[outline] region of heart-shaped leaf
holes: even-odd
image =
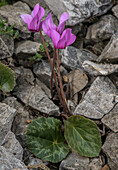
[[[61,130],[61,122],[58,120],[54,118],[49,118],[41,117],[31,122],[33,123],[29,124],[26,135],[27,140],[27,144],[29,148],[33,153],[35,156],[41,158],[42,160],[49,161],[55,163],[59,162],[63,159],[65,158],[69,151],[68,145],[64,144],[64,140],[65,140]]]
[[[5,64],[0,63],[0,89],[5,92],[9,92],[13,90],[15,83],[15,78],[14,73],[11,69],[4,65]]]
[[[100,132],[98,130],[97,126],[94,122],[89,119],[85,118],[81,116],[72,116],[66,121],[64,121],[65,127],[65,138],[67,142],[73,150],[77,151],[80,155],[90,157],[94,157],[98,156],[101,149],[101,139]]]

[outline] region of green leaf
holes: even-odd
[[[64,137],[61,131],[61,122],[58,120],[53,118],[49,118],[41,117],[35,120],[28,126],[26,135],[27,143],[27,144],[29,148],[35,156],[42,159],[42,160],[49,161],[55,163],[60,162],[61,160],[65,158],[69,151],[68,145],[64,144]]]
[[[90,157],[94,157],[98,156],[101,149],[101,139],[100,132],[98,130],[97,126],[94,122],[89,119],[85,118],[81,116],[72,116],[66,121],[64,121],[65,127],[65,138],[67,142],[73,150],[77,151],[80,155]]]
[[[13,90],[15,83],[15,77],[14,73],[11,69],[4,65],[5,64],[0,63],[0,89],[5,92],[9,92]]]

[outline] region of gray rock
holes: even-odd
[[[59,170],[90,170],[89,163],[89,158],[80,156],[80,155],[75,152],[74,152],[70,154],[66,159],[62,161],[60,165]]]
[[[102,53],[98,59],[98,61],[102,61],[105,60],[111,62],[118,61],[118,31],[117,33],[113,35],[110,41],[104,49]]]
[[[33,166],[37,166],[37,168],[35,168],[35,170],[39,170],[39,167],[36,165],[40,165],[40,167],[41,167],[45,170],[51,170],[47,168],[49,167],[45,166],[47,165],[46,161],[44,164],[43,161],[37,158],[31,157],[29,157],[29,162],[30,162],[27,167],[30,167],[30,169],[30,170],[34,170],[34,168],[31,168]]]
[[[41,86],[41,88],[45,93],[48,97],[49,98],[51,99],[52,98],[50,89],[43,83],[38,79],[36,77],[36,83],[40,88]]]
[[[112,131],[117,132],[118,132],[118,104],[112,109],[114,110],[111,110],[108,114],[103,117],[101,121],[102,121],[103,125],[104,124],[112,130]]]
[[[23,67],[22,66],[20,67],[16,67],[14,68],[15,74],[16,79],[19,81],[21,81],[21,79],[24,79],[31,84],[33,84],[34,78],[34,76],[31,70]]]
[[[81,50],[71,46],[68,46],[67,48],[61,51],[62,55],[61,53],[62,58],[61,59],[61,63],[66,69],[73,70],[78,69],[82,69],[82,65],[85,60],[96,60],[97,58],[98,57],[89,51],[87,50]]]
[[[108,39],[110,39],[113,34],[117,31],[118,23],[118,18],[117,20],[114,16],[110,15],[104,15],[106,16],[102,16],[98,22],[93,24],[90,26],[89,26],[86,37],[86,40],[91,41],[97,42],[102,41]]]
[[[23,40],[25,41],[21,41],[17,43],[16,42],[15,49],[15,55],[19,58],[26,59],[24,58],[29,58],[35,55],[37,51],[38,53],[39,51],[39,49],[41,44],[39,43],[28,40]]]
[[[115,16],[118,18],[118,4],[112,8],[112,10]]]
[[[14,95],[15,95],[24,103],[28,106],[29,106],[39,111],[39,112],[44,113],[50,115],[58,115],[60,114],[59,109],[47,96],[41,88],[42,87],[36,86],[38,85],[33,86],[28,83],[25,80],[24,82],[20,82],[22,83],[20,84],[14,88]]]
[[[36,64],[33,65],[33,72],[35,73],[39,80],[43,82],[46,86],[50,88],[50,84],[51,74],[51,70],[49,61],[47,61],[41,60],[41,61],[36,63]]]
[[[12,56],[14,51],[14,42],[13,38],[9,38],[9,40],[5,35],[1,35],[3,36],[0,36],[0,59],[2,59],[7,58]]]
[[[111,0],[104,1],[98,0],[83,0],[85,1],[77,0],[46,0],[45,1],[49,7],[58,18],[60,18],[61,14],[66,11],[68,12],[70,17],[68,22],[67,24],[72,26],[77,24],[83,21],[84,21],[91,16],[98,16],[102,15],[108,11],[112,6],[113,5],[113,1]]]
[[[8,24],[10,25],[14,25],[15,24],[14,28],[18,29],[19,31],[20,29],[20,37],[21,37],[25,39],[30,37],[31,35],[31,33],[29,32],[27,27],[19,16],[22,14],[26,14],[30,11],[25,10],[23,10],[28,8],[27,5],[28,4],[22,3],[23,8],[22,10],[20,5],[20,8],[15,6],[10,5],[2,6],[0,9],[0,17],[5,18],[3,19],[8,20]]]
[[[118,168],[118,133],[112,133],[108,134],[108,135],[105,142],[102,147],[103,152],[107,155],[108,163],[108,164],[111,169],[112,170],[117,170]]]
[[[10,132],[6,135],[4,143],[1,145],[4,146],[5,150],[6,148],[8,152],[14,155],[17,159],[22,160],[23,154],[23,149],[18,141],[15,137],[14,133]]]
[[[0,169],[3,170],[11,170],[15,169],[19,170],[17,169],[22,170],[27,170],[27,169],[23,162],[22,163],[19,159],[15,158],[15,156],[7,151],[3,146],[0,146]]]
[[[101,170],[102,168],[102,166],[99,158],[94,158],[92,159],[91,160],[89,166],[90,166],[90,170]]]
[[[89,61],[84,61],[83,65],[82,65],[85,71],[89,74],[93,76],[104,75],[104,76],[109,75],[113,73],[118,73],[118,64],[99,64]]]
[[[28,5],[24,3],[23,3],[20,1],[17,2],[13,4],[14,7],[18,7],[19,9],[27,11],[29,14],[31,11]]]
[[[98,119],[102,118],[105,114],[109,113],[114,106],[118,101],[118,91],[114,85],[108,77],[97,77],[86,94],[82,101],[76,108],[74,112],[75,115],[82,115],[89,118]]]
[[[44,0],[32,0],[34,1],[28,0],[21,0],[26,3],[32,8],[34,8],[34,7],[38,2],[40,6],[45,7],[46,6],[46,2],[45,4]]]
[[[7,105],[4,103],[0,103],[0,146],[3,142],[5,141],[3,141],[5,137],[10,130],[12,125],[13,120],[16,114],[16,110],[8,105]]]
[[[26,107],[22,105],[24,104],[19,103],[15,97],[8,97],[4,100],[2,101],[7,104],[11,107],[15,108],[17,110],[17,114],[16,115],[12,126],[12,130],[15,134],[17,136],[25,135],[28,124],[25,122],[30,119],[29,116],[29,112],[24,108]]]

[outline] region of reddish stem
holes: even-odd
[[[53,59],[53,67],[52,65],[53,69],[52,67],[51,80],[51,92],[52,100],[54,96],[53,91],[53,81],[54,69],[56,59],[55,54],[55,50],[54,48]]]
[[[45,43],[45,41],[42,34],[41,29],[40,31],[41,39],[42,39],[44,47],[46,51],[46,53],[48,57],[50,63],[51,69],[53,73],[52,74],[54,75],[54,79],[57,92],[61,103],[64,109],[65,107],[65,106],[63,102],[61,97],[59,88],[57,83],[55,69],[54,71],[53,66],[49,53]],[[52,87],[51,86],[51,88],[52,88]]]
[[[60,69],[59,64],[59,58],[58,49],[56,49],[57,63],[58,75],[60,86],[62,98],[64,103],[64,107],[68,114],[71,115],[71,114],[66,103],[65,97],[64,93],[63,88],[61,77]]]

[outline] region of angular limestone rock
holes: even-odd
[[[75,115],[82,115],[89,118],[97,119],[101,119],[105,114],[109,113],[114,106],[118,101],[118,91],[114,85],[108,77],[97,77],[86,94],[82,101],[76,108],[74,112]]]
[[[45,0],[45,1],[49,7],[58,18],[60,17],[62,13],[66,11],[68,12],[70,17],[69,18],[68,25],[72,25],[70,26],[76,25],[76,24],[81,22],[84,21],[91,16],[99,16],[105,13],[112,7],[113,3],[113,1],[111,0],[104,1],[98,0],[57,0]]]
[[[1,145],[4,146],[5,150],[6,148],[8,152],[14,155],[17,159],[22,160],[23,154],[23,149],[18,141],[15,136],[14,133],[10,132],[6,135],[4,143]]]
[[[24,163],[19,160],[20,159],[15,158],[15,156],[7,151],[3,146],[0,146],[0,169],[3,170],[11,170],[15,169],[20,170],[27,170],[27,169]]]
[[[105,40],[111,38],[111,37],[117,30],[118,25],[118,21],[114,16],[110,15],[104,15],[106,16],[102,16],[99,21],[95,23],[90,26],[89,26],[86,37],[86,40],[97,42]]]
[[[104,49],[99,58],[98,57],[98,61],[104,61],[105,60],[111,62],[118,61],[118,32],[116,33],[112,36],[112,37],[110,41]]]
[[[117,170],[118,168],[118,133],[112,133],[108,134],[108,135],[105,142],[102,147],[103,152],[107,155],[108,163],[109,166],[111,170]]]
[[[68,46],[67,48],[61,51],[62,55],[61,53],[62,58],[61,59],[61,63],[65,68],[70,70],[71,68],[71,70],[80,69],[82,68],[82,65],[85,60],[96,60],[97,58],[97,56],[89,51],[87,50],[81,50],[71,46]]]
[[[41,112],[42,113],[44,113],[50,115],[58,115],[60,114],[59,109],[47,96],[43,90],[37,85],[33,86],[25,81],[23,83],[22,81],[20,85],[19,83],[19,85],[15,87],[14,91],[14,95],[15,95],[24,103],[28,106],[29,106]]]
[[[83,65],[82,65],[85,71],[87,71],[87,73],[93,76],[94,76],[105,75],[103,76],[109,75],[113,73],[118,73],[118,64],[103,64],[95,63],[91,61],[84,61]]]
[[[111,110],[108,114],[103,117],[101,121],[102,121],[103,125],[104,124],[112,130],[112,131],[117,132],[118,132],[118,104],[112,109],[114,110]]]
[[[5,137],[10,130],[12,125],[13,120],[16,114],[16,110],[8,105],[7,105],[4,103],[0,103],[0,145],[4,142],[5,138]]]

